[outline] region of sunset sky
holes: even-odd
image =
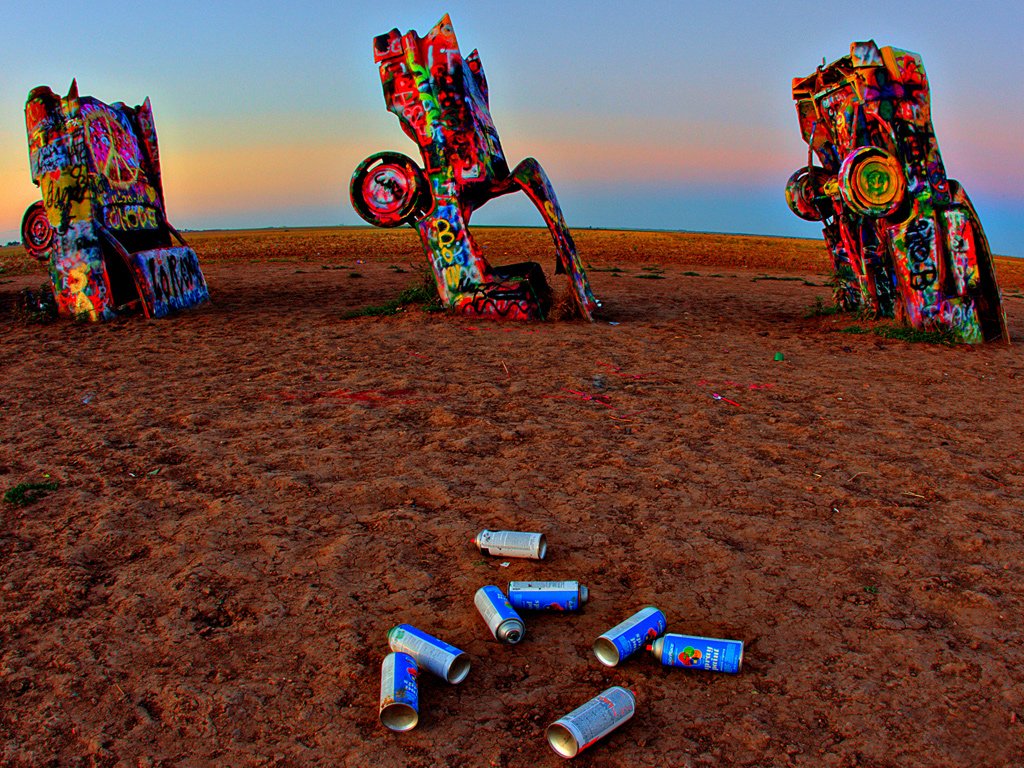
[[[1024,60],[1021,55],[1024,3],[942,1],[872,4],[808,1],[697,3],[642,0],[632,4],[546,0],[359,3],[342,0],[271,4],[215,0],[128,4],[98,0],[88,3],[45,1],[9,4],[2,13],[4,43],[0,52],[0,241],[16,240],[23,211],[39,195],[29,176],[23,108],[29,89],[44,84],[64,95],[75,76],[82,94],[135,105],[151,96],[160,142],[169,216],[178,228],[361,224],[347,199],[351,170],[368,154],[389,148],[420,158],[385,106],[371,47],[372,37],[393,27],[425,33],[446,11],[450,13],[464,54],[478,47],[490,85],[492,114],[510,163],[534,155],[547,168],[571,227],[652,228],[820,237],[820,226],[797,219],[784,204],[783,187],[790,174],[807,160],[790,93],[791,79],[848,53],[850,41],[870,39],[922,53],[932,88],[933,120],[948,174],[960,180],[974,201],[995,252],[1024,257]],[[489,203],[473,220],[481,223],[542,224],[524,195],[512,195]]]

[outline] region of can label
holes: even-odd
[[[580,609],[580,586],[578,581],[552,581],[550,582],[510,582],[508,589],[508,600],[513,608],[521,610],[540,610],[573,611]]]
[[[413,657],[419,665],[442,678],[447,680],[453,663],[459,656],[465,656],[464,652],[453,646],[408,624],[401,624],[391,629],[388,633],[389,645],[392,651],[406,653]]]
[[[734,674],[738,673],[742,664],[743,642],[739,641],[674,634],[666,634],[661,640],[660,662],[664,665]]]
[[[415,725],[418,708],[418,690],[417,681],[418,669],[415,661],[409,654],[393,652],[387,655],[382,663],[381,674],[380,705],[381,720],[386,726],[395,730],[405,730]],[[392,717],[388,715],[389,710],[402,709],[411,707],[412,713],[404,717]]]
[[[619,686],[613,686],[558,720],[548,730],[548,741],[559,754],[570,757],[585,749],[631,718],[635,712],[635,698],[631,691]],[[574,743],[567,745],[563,743],[557,746],[551,731],[558,731],[560,727],[570,734]]]
[[[474,602],[480,614],[484,619],[495,638],[504,642],[518,642],[525,630],[525,625],[508,600],[497,586],[490,585],[481,588],[475,593]]]
[[[476,538],[477,545],[481,551],[493,556],[499,556],[520,557],[536,559],[543,559],[546,549],[543,534],[535,533],[508,531],[495,531],[483,530]]]
[[[598,652],[598,659],[611,666],[644,648],[664,632],[667,626],[667,618],[657,607],[648,606],[603,634],[595,645],[606,643],[611,643],[617,651],[617,659],[611,664]]]

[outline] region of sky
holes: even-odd
[[[491,112],[510,165],[534,155],[550,175],[570,227],[661,229],[820,237],[820,225],[796,218],[784,203],[786,178],[807,161],[790,92],[791,79],[848,54],[851,41],[868,39],[921,53],[932,88],[933,122],[948,174],[969,191],[995,253],[1024,257],[1024,66],[1021,54],[1024,2],[939,0],[862,4],[839,2],[730,2],[566,0],[357,2],[346,0],[269,3],[229,0],[168,0],[158,3],[40,0],[5,4],[0,52],[0,243],[17,239],[22,213],[39,195],[30,178],[23,109],[29,89],[44,84],[63,95],[76,77],[81,94],[135,105],[151,97],[159,139],[168,217],[179,229],[361,224],[348,199],[349,176],[364,156],[393,149],[419,160],[418,150],[385,107],[371,39],[395,27],[425,34],[445,12],[450,13],[464,54],[478,47],[490,87]],[[474,223],[541,226],[541,219],[523,194],[494,199],[474,216]]]

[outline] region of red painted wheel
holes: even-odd
[[[421,170],[412,159],[402,154],[393,152],[381,152],[370,156],[359,165],[353,174],[350,186],[350,196],[356,212],[369,223],[383,227],[396,227],[411,221],[417,213],[425,209],[429,194],[427,181]]]
[[[29,255],[39,260],[46,260],[53,245],[55,231],[49,221],[46,210],[41,200],[29,206],[23,217],[21,229],[23,245]]]
[[[821,221],[823,217],[821,211],[821,206],[828,203],[828,196],[824,191],[824,184],[831,177],[824,169],[816,167],[804,167],[795,172],[787,182],[785,189],[787,203],[793,213],[802,218],[809,221]]]

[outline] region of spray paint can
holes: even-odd
[[[392,651],[405,653],[413,657],[420,666],[452,684],[460,683],[468,674],[470,669],[469,656],[464,652],[445,642],[408,624],[401,624],[389,630],[387,637]]]
[[[475,593],[474,602],[480,614],[487,624],[494,637],[501,642],[511,644],[519,643],[525,634],[525,624],[512,607],[506,597],[497,586],[489,585],[481,588]]]
[[[543,560],[546,554],[546,540],[543,534],[537,533],[506,531],[492,531],[484,529],[472,541],[483,553],[495,556],[525,558]]]
[[[577,581],[541,581],[535,582],[513,581],[508,584],[508,598],[512,607],[518,610],[537,610],[570,611],[578,610],[588,601],[589,595],[588,588]]]
[[[571,758],[591,745],[631,718],[635,711],[635,695],[624,687],[613,686],[550,725],[545,732],[546,739],[553,750],[562,757]]]
[[[656,639],[647,648],[663,665],[693,669],[737,674],[741,670],[743,654],[743,641],[719,639],[670,633]]]
[[[392,652],[385,657],[381,667],[381,684],[379,706],[379,716],[381,724],[394,731],[408,731],[418,724],[418,689],[417,684],[418,668],[414,659],[409,654]]]
[[[598,660],[605,665],[614,667],[624,659],[650,644],[660,635],[665,632],[667,621],[663,612],[653,606],[647,606],[632,616],[603,634],[594,642],[593,649]]]

